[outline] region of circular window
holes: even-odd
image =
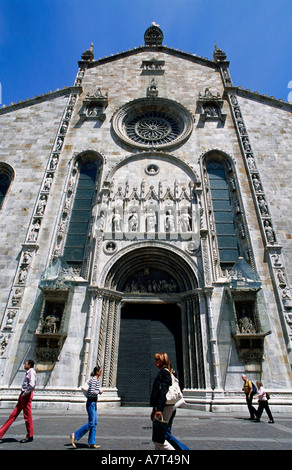
[[[145,169],[146,174],[151,175],[155,175],[159,173],[159,169],[158,165],[154,164],[149,164]]]
[[[163,148],[172,147],[181,143],[188,138],[192,130],[193,122],[192,116],[187,109],[178,103],[173,101],[161,98],[144,98],[129,103],[118,110],[113,118],[113,128],[117,136],[125,142],[135,147],[152,148]]]

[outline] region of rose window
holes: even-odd
[[[118,110],[113,119],[113,128],[117,136],[125,142],[135,147],[144,148],[167,148],[178,144],[185,140],[189,135],[192,129],[193,120],[191,114],[180,104],[167,99],[159,98],[152,99],[146,98],[142,98],[129,103]]]
[[[131,120],[126,125],[126,130],[128,137],[141,144],[149,145],[153,145],[170,142],[178,136],[180,132],[180,123],[175,119],[162,113],[159,113],[154,111],[152,112],[141,116],[137,116]]]

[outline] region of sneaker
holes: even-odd
[[[270,420],[270,421],[267,422],[269,423],[274,423],[274,420]]]

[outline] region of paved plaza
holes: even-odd
[[[0,447],[2,451],[28,450],[49,451],[65,451],[76,456],[81,450],[102,455],[108,455],[111,451],[116,455],[115,451],[132,451],[153,451],[154,447],[151,438],[150,408],[134,408],[123,407],[115,409],[111,408],[98,410],[98,424],[96,436],[96,444],[100,445],[100,450],[87,450],[87,439],[85,435],[77,444],[77,448],[73,449],[70,442],[69,435],[87,422],[87,413],[68,411],[33,411],[35,434],[33,442],[25,444],[19,442],[25,435],[25,427],[22,413],[16,420],[3,438]],[[248,412],[219,413],[203,412],[186,409],[178,409],[172,428],[173,435],[186,444],[192,451],[205,450],[245,451],[264,450],[292,450],[292,414],[274,413],[275,424],[268,424],[268,416],[264,412],[260,423],[256,423],[248,419]],[[2,425],[10,413],[11,409],[1,409],[0,414],[0,424]]]

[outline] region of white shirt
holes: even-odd
[[[22,388],[21,389],[24,395],[26,395],[34,390],[34,389],[36,385],[36,373],[34,369],[32,368],[30,368],[27,372],[22,384]]]

